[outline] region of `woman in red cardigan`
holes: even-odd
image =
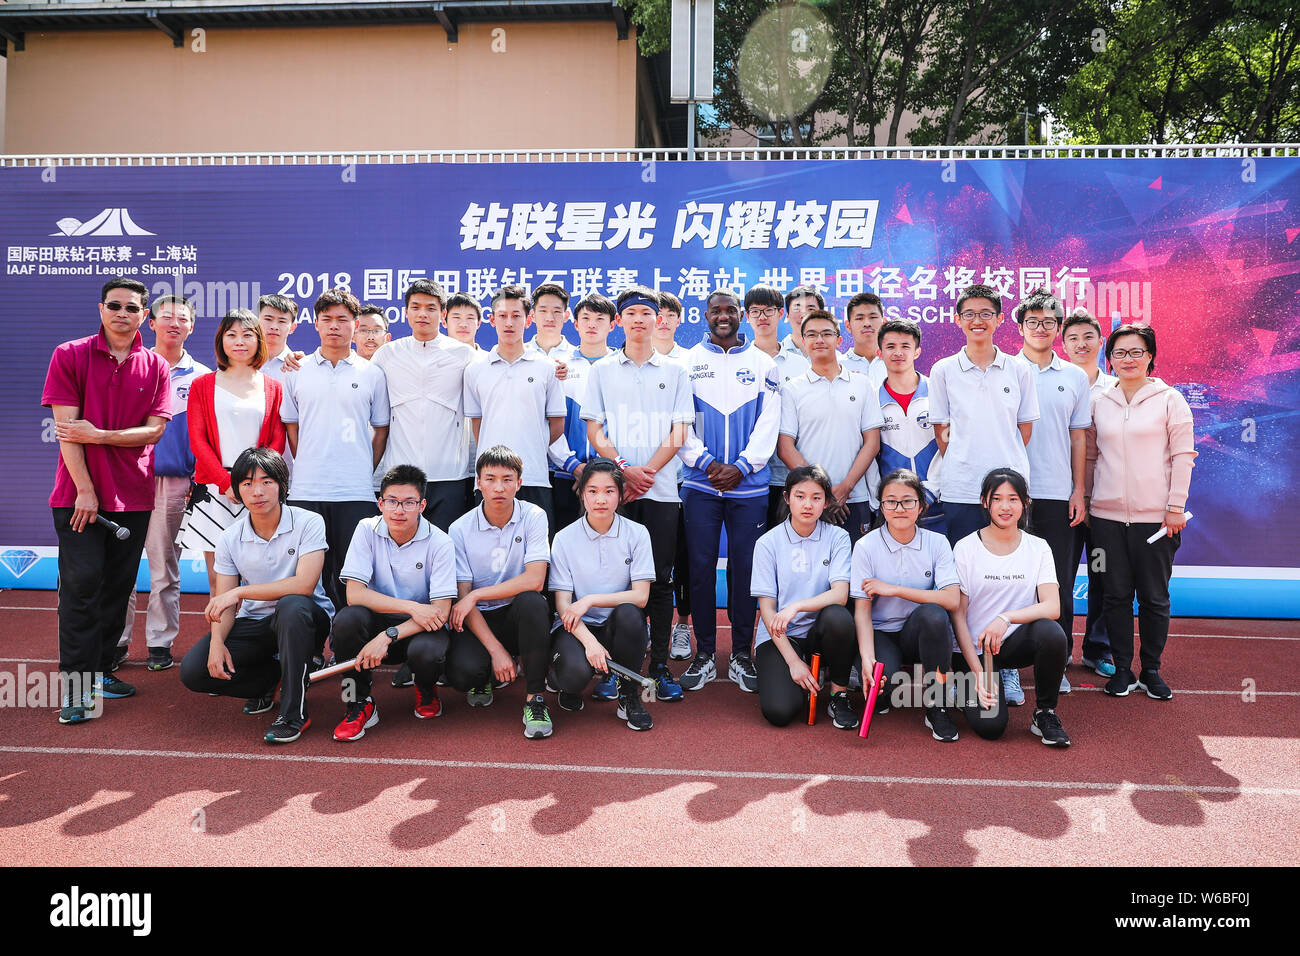
[[[195,378],[189,393],[189,440],[195,459],[195,484],[177,542],[184,549],[204,552],[211,590],[215,587],[214,554],[220,534],[244,512],[231,487],[230,468],[241,452],[250,447],[269,448],[283,454],[286,442],[286,431],[280,416],[282,387],[279,381],[259,371],[267,359],[267,347],[257,315],[246,309],[234,309],[221,320],[215,342],[218,371]]]

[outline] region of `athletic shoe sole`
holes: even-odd
[[[249,709],[249,706],[246,704],[242,712],[247,715],[256,715],[264,713],[274,708],[275,704],[274,696],[266,698],[266,704],[256,709]]]
[[[1133,686],[1137,689],[1144,691],[1149,698],[1156,700],[1171,700],[1173,695],[1172,689],[1167,696],[1162,696],[1152,692],[1150,688],[1144,683],[1139,681]]]
[[[857,729],[860,725],[860,721],[850,724],[843,724],[833,718],[832,721],[833,726],[838,729],[849,730]]]
[[[284,744],[293,742],[299,739],[302,735],[310,726],[310,719],[307,719],[297,733],[290,737],[273,737],[268,733],[265,738],[266,742],[274,744]]]
[[[1132,691],[1142,686],[1138,683],[1134,682],[1121,692],[1115,692],[1111,691],[1107,688],[1103,688],[1103,691],[1106,695],[1114,697],[1127,697]]]
[[[745,678],[741,674],[738,668],[733,667],[729,667],[728,680],[736,684],[743,691],[747,693],[757,693],[757,684],[755,679],[755,685],[751,687],[744,683]]]
[[[656,700],[662,702],[677,702],[683,700],[685,695],[684,690],[678,692],[677,694],[668,696],[662,696],[656,687],[655,698]]]
[[[136,690],[132,689],[130,693],[113,693],[105,691],[102,687],[96,687],[96,693],[104,699],[124,699],[135,695]]]
[[[549,738],[553,732],[553,728],[547,728],[545,732],[531,732],[525,719],[524,723],[525,727],[524,732],[524,736],[528,739],[542,739]]]
[[[1092,669],[1094,673],[1099,676],[1109,678],[1114,676],[1116,671],[1113,663],[1108,663],[1085,658],[1080,661],[1082,666]]]
[[[688,647],[684,652],[680,653],[676,651],[671,651],[669,656],[671,660],[689,660],[693,655]]]
[[[87,712],[71,718],[66,718],[61,715],[57,718],[60,724],[68,725],[80,723],[89,721],[91,718]]]
[[[485,708],[492,705],[494,697],[490,696],[485,698],[476,695],[475,699],[471,700],[467,694],[467,704],[472,707],[481,708]]]
[[[377,706],[371,716],[363,726],[359,733],[352,737],[341,737],[335,732],[332,738],[336,741],[345,742],[352,742],[360,739],[365,736],[365,731],[376,725],[379,721]]]
[[[646,731],[652,729],[653,725],[652,722],[649,726],[643,727],[634,726],[628,719],[626,709],[620,704],[617,710],[617,718],[624,721],[629,728],[635,731]]]
[[[435,714],[421,714],[417,709],[413,708],[413,714],[419,719],[425,720],[426,719],[433,719],[441,716],[443,712],[443,708],[441,706]]]
[[[696,691],[702,689],[705,685],[718,679],[716,672],[702,680],[697,684],[690,686],[683,682],[683,679],[679,678],[679,685],[686,691]]]
[[[1044,745],[1050,746],[1069,747],[1071,742],[1068,739],[1060,741],[1053,741],[1046,738],[1036,724],[1031,723],[1030,732],[1039,737]]]
[[[959,738],[959,734],[955,733],[951,738],[940,736],[933,728],[927,716],[923,720],[925,727],[931,731],[932,736],[936,741],[945,742],[956,742]]]
[[[148,665],[148,670],[155,672],[157,672],[172,668],[175,663],[173,658],[163,663],[159,664],[159,663],[150,662]]]

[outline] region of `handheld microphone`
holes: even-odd
[[[118,539],[123,541],[128,539],[131,533],[129,529],[125,528],[100,514],[97,514],[95,520]]]

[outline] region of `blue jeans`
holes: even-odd
[[[750,593],[750,585],[754,545],[765,530],[768,500],[766,495],[744,498],[718,496],[685,487],[683,497],[687,552],[689,559],[693,621],[698,653],[713,656],[716,646],[716,575],[721,530],[725,524],[728,542],[728,617],[732,630],[732,652],[749,653],[753,638],[757,603]]]

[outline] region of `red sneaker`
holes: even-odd
[[[377,707],[372,699],[368,698],[362,702],[356,702],[349,704],[344,718],[336,727],[333,734],[333,739],[337,741],[353,741],[358,740],[365,736],[365,731],[378,723]]]
[[[416,693],[417,702],[414,711],[416,717],[422,719],[434,718],[440,716],[443,708],[435,686],[427,696],[416,686]]]

